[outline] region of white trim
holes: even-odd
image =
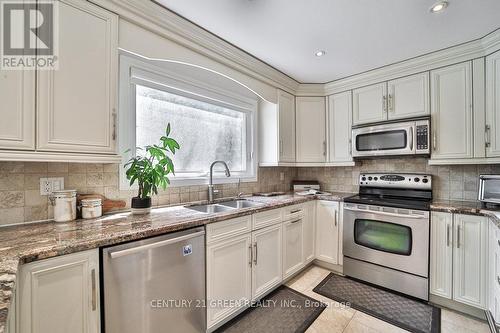
[[[60,153],[54,152],[32,151],[18,151],[0,150],[0,161],[13,161],[36,162],[66,162],[89,163],[121,163],[122,157],[118,155],[106,155],[78,153]]]
[[[462,159],[429,159],[428,162],[429,165],[465,165],[470,164],[468,165],[475,164],[500,164],[500,158],[466,158]]]
[[[219,184],[243,182],[257,182],[257,159],[258,153],[257,134],[258,101],[245,96],[243,96],[219,87],[215,87],[206,83],[157,66],[147,59],[122,51],[120,58],[120,83],[119,88],[120,110],[119,128],[120,132],[119,143],[119,151],[125,151],[136,146],[135,127],[135,113],[132,109],[135,104],[135,85],[138,84],[155,88],[192,98],[194,94],[200,100],[247,113],[249,124],[246,135],[252,139],[248,144],[246,154],[250,156],[250,169],[247,174],[239,176],[235,171],[229,179],[222,173],[216,173],[213,178],[215,184]],[[178,177],[170,177],[170,187],[198,185],[208,185],[208,174],[186,178]],[[121,190],[135,189],[137,186],[130,187],[122,166],[119,174]],[[124,154],[123,161],[127,160],[132,156],[132,152]]]

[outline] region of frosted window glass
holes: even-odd
[[[245,172],[247,168],[246,157],[247,137],[246,133],[247,123],[247,117],[246,113],[159,90],[138,85],[136,85],[136,144],[140,147],[156,143],[164,133],[166,127],[169,122],[172,128],[171,136],[179,142],[181,148],[173,158],[176,174],[188,173],[193,174],[206,174],[211,163],[216,160],[224,160],[232,172]]]

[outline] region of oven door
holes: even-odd
[[[381,125],[357,128],[352,130],[352,145],[353,157],[362,157],[386,155],[409,155],[416,154],[415,135],[415,122],[405,122],[403,123],[385,124]]]
[[[429,238],[429,213],[425,211],[417,211],[385,207],[344,203],[344,217],[343,250],[345,256],[390,268],[428,278]]]

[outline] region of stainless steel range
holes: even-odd
[[[429,206],[432,199],[432,179],[430,175],[414,174],[403,174],[369,173],[360,175],[360,189],[358,195],[345,199],[343,215],[344,219],[343,242],[344,264],[344,274],[374,284],[422,299],[428,300],[429,229],[430,230]]]

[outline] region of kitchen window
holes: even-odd
[[[210,165],[214,160],[224,160],[231,170],[231,179],[226,178],[222,168],[214,167],[214,177],[217,183],[221,183],[256,180],[256,161],[254,157],[255,137],[255,124],[256,102],[224,94],[224,91],[212,86],[208,90],[203,83],[188,80],[185,76],[180,79],[171,73],[162,73],[161,68],[152,68],[153,65],[126,58],[122,62],[121,75],[126,74],[125,83],[121,81],[120,102],[128,101],[126,111],[120,110],[120,118],[124,112],[124,119],[120,119],[120,130],[125,132],[125,140],[119,144],[123,150],[154,144],[163,135],[168,122],[172,128],[171,136],[177,140],[181,147],[173,157],[176,174],[170,179],[173,186],[197,185],[206,184]],[[120,176],[121,188],[128,188],[128,183],[123,170]]]

